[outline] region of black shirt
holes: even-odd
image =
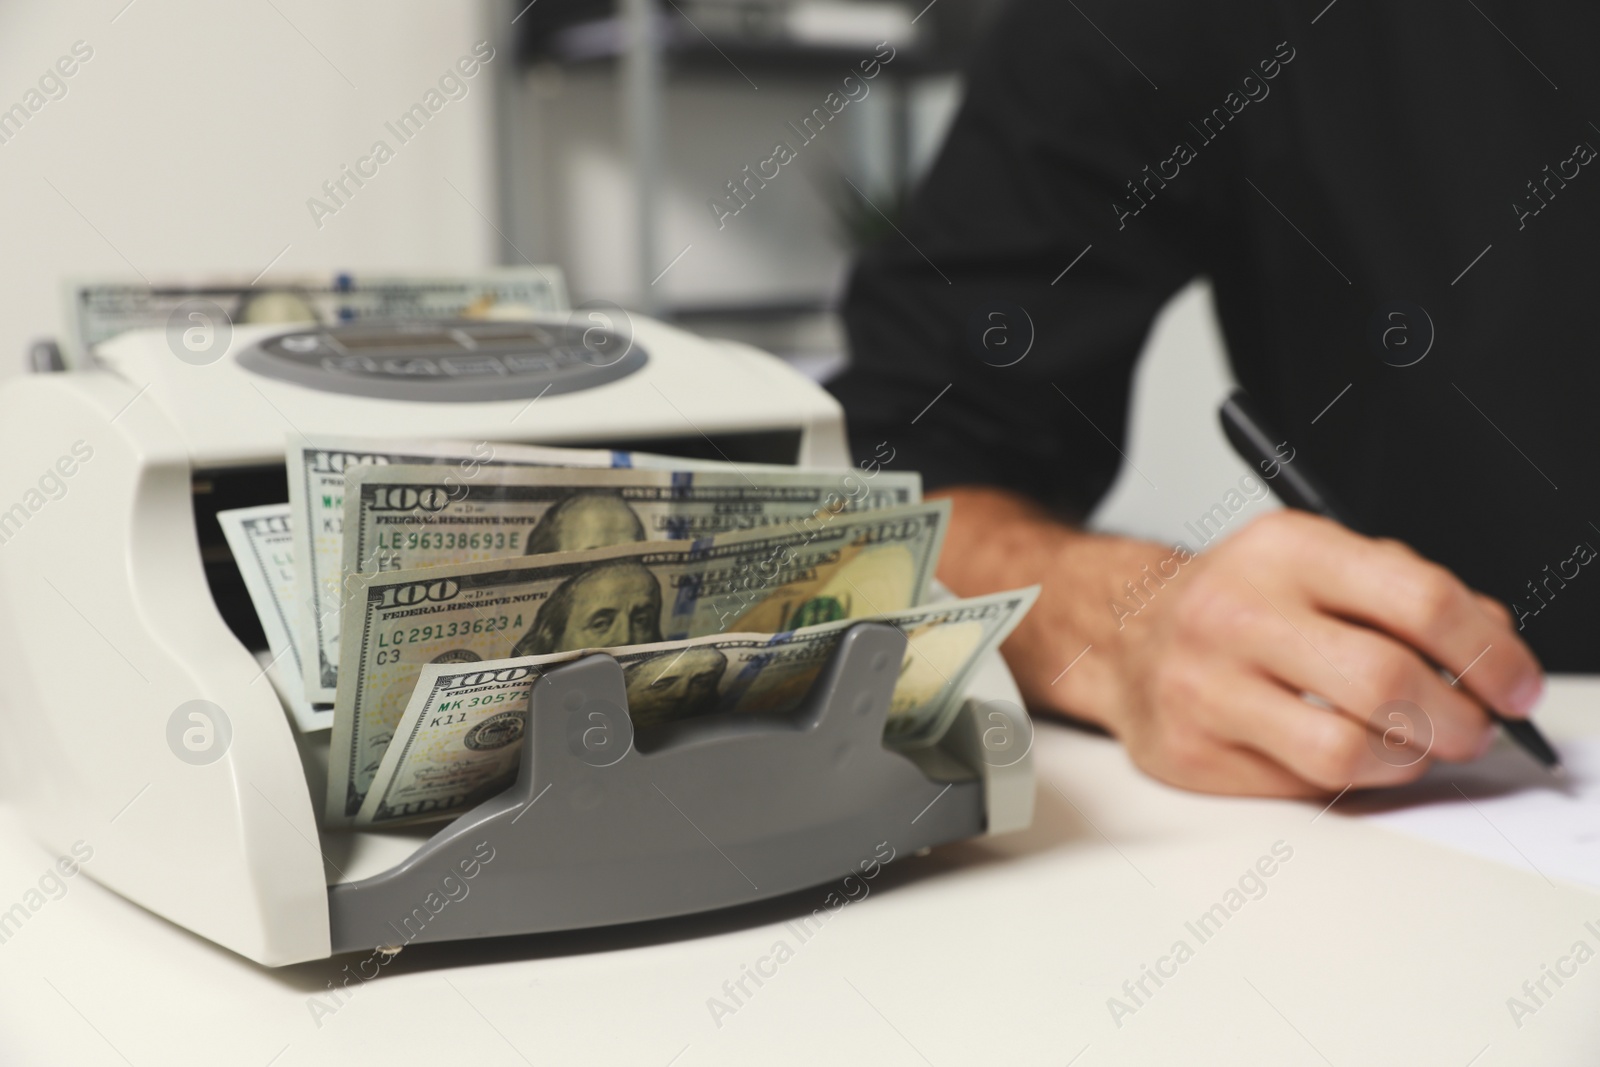
[[[921,469],[929,486],[982,483],[1018,489],[1067,517],[1083,517],[1108,488],[1119,466],[1134,362],[1157,308],[1194,276],[1209,277],[1236,377],[1367,530],[1402,539],[1516,610],[1525,637],[1550,670],[1600,670],[1600,473],[1596,303],[1600,303],[1600,63],[1600,5],[1499,0],[1309,0],[1226,3],[1209,0],[1013,0],[981,48],[949,138],[896,235],[862,255],[844,305],[853,365],[837,383],[859,459],[887,441],[897,469]]]

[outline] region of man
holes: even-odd
[[[531,626],[510,652],[510,656],[538,655],[588,648],[606,648],[660,641],[661,588],[658,579],[643,565],[628,560],[592,566],[563,581],[540,607]]]
[[[646,540],[643,525],[637,514],[618,493],[600,491],[578,491],[566,496],[547,510],[529,533],[524,555],[573,551]]]
[[[631,663],[624,669],[625,687],[629,712],[635,726],[641,728],[714,714],[718,709],[720,684],[727,667],[727,656],[715,647],[692,647],[688,649],[654,654]]]
[[[1600,165],[1600,73],[1589,54],[1600,10],[1580,4],[1277,2],[1015,0],[1001,16],[971,71],[966,102],[898,234],[861,258],[845,300],[853,367],[837,384],[859,456],[883,441],[955,504],[940,577],[964,596],[1040,581],[1044,596],[1005,650],[1030,706],[1097,723],[1122,739],[1147,772],[1190,789],[1307,796],[1414,779],[1433,759],[1474,759],[1496,736],[1485,709],[1526,717],[1542,695],[1542,669],[1600,669],[1600,575],[1587,576],[1600,536],[1592,411],[1600,386],[1590,306],[1600,290]],[[1171,547],[1080,530],[1119,469],[1133,363],[1156,310],[1197,275],[1210,277],[1237,379],[1377,541],[1300,513],[1266,515],[1177,567]],[[1419,705],[1433,731],[1430,760],[1393,759],[1374,738],[1393,723],[1378,711],[1393,699]],[[1133,582],[1141,610],[1117,612]]]

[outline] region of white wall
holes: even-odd
[[[1216,505],[1251,470],[1229,447],[1218,423],[1217,410],[1233,384],[1213,306],[1210,285],[1198,281],[1176,294],[1154,324],[1136,375],[1127,457],[1112,490],[1090,521],[1095,528],[1146,537],[1169,543],[1181,540],[1195,548],[1198,539],[1183,526]],[[1239,515],[1254,516],[1278,506],[1271,497],[1249,503]]]
[[[20,102],[48,69],[82,40],[94,54],[66,83],[67,95],[44,104],[0,150],[0,376],[20,371],[26,341],[59,332],[58,279],[69,274],[149,275],[224,270],[254,275],[281,253],[273,271],[318,271],[347,267],[472,268],[497,261],[499,240],[478,212],[495,217],[490,153],[493,67],[512,62],[505,49],[406,145],[382,127],[420,97],[490,29],[480,0],[342,0],[245,0],[235,3],[176,0],[8,1],[0,5],[0,110]],[[319,229],[305,204],[340,167],[366,154],[379,137],[396,149],[394,158]]]

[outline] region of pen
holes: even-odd
[[[1346,520],[1326,489],[1320,485],[1301,460],[1297,462],[1292,447],[1285,456],[1282,450],[1288,443],[1267,425],[1244,390],[1236,388],[1222,405],[1219,414],[1225,435],[1238,454],[1257,471],[1264,473],[1275,465],[1277,472],[1266,477],[1269,487],[1285,506],[1317,514],[1337,522],[1358,533],[1371,533]],[[1505,718],[1492,709],[1488,709],[1490,715],[1520,747],[1547,769],[1560,771],[1559,755],[1530,720]]]

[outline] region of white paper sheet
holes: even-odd
[[[1380,795],[1341,801],[1336,809],[1346,814],[1363,814],[1382,826],[1531,871],[1552,881],[1569,881],[1600,889],[1600,739],[1571,741],[1559,746],[1566,775],[1553,776],[1504,739],[1484,760],[1468,765],[1436,764],[1419,783]]]

